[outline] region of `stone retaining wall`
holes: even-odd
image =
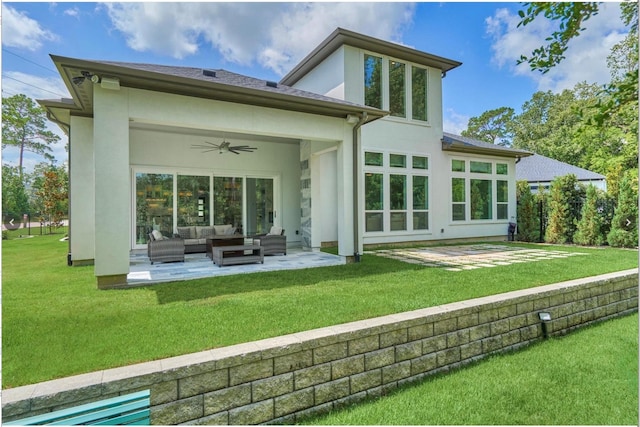
[[[365,399],[382,395],[400,385],[473,362],[493,353],[516,349],[543,338],[538,312],[549,311],[552,317],[547,330],[552,335],[561,334],[594,322],[638,311],[638,269],[627,271],[560,283],[299,333],[182,356],[92,373],[6,390],[2,394],[3,421],[11,420],[147,388],[151,388],[152,424],[237,424],[288,423]]]

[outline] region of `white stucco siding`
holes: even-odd
[[[93,131],[94,149],[95,203],[95,276],[123,276],[129,272],[130,227],[129,219],[131,210],[130,197],[128,91],[126,87],[119,90],[106,90],[95,84],[94,95],[94,126]]]
[[[316,140],[335,141],[341,140],[342,134],[343,119],[308,114],[291,111],[211,100],[135,89],[131,91],[129,108],[131,121],[169,126],[179,126],[188,129],[210,130],[299,139],[312,138]]]
[[[72,130],[70,134],[70,165],[69,169],[70,181],[70,250],[72,262],[79,263],[83,261],[89,263],[93,262],[95,255],[94,247],[95,243],[95,230],[94,165],[93,128],[93,119],[73,116],[70,119],[70,126]]]
[[[330,55],[321,63],[299,80],[294,86],[299,89],[344,100],[345,99],[344,88],[345,73],[344,60],[344,45]]]

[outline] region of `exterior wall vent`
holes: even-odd
[[[279,85],[275,82],[271,81],[267,81],[266,84],[268,87],[277,88],[278,86]]]
[[[209,77],[216,77],[216,72],[213,70],[211,70],[203,69],[203,75]]]

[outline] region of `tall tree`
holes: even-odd
[[[522,55],[517,63],[528,63],[532,70],[538,70],[545,73],[558,64],[565,58],[564,54],[571,40],[579,35],[585,29],[583,25],[589,18],[597,14],[599,10],[599,2],[528,2],[522,4],[527,8],[518,12],[521,19],[517,27],[528,25],[538,18],[541,14],[549,20],[559,22],[559,29],[546,38],[548,44],[538,47],[529,55]]]
[[[462,136],[473,138],[490,143],[505,146],[511,145],[512,132],[511,129],[511,124],[514,118],[514,109],[509,107],[502,107],[495,109],[486,111],[477,117],[473,117],[469,120],[466,131],[461,132]]]
[[[638,197],[637,180],[625,175],[621,181],[618,195],[617,204],[611,226],[611,230],[607,236],[607,240],[610,245],[616,247],[638,247]]]
[[[48,160],[54,161],[51,144],[57,142],[61,138],[50,131],[46,130],[46,116],[44,110],[40,107],[36,105],[32,99],[23,94],[19,94],[14,96],[2,99],[2,148],[9,146],[14,146],[19,148],[19,168],[20,176],[23,177],[23,166],[24,152],[27,151],[43,156]]]

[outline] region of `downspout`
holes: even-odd
[[[360,262],[360,253],[358,252],[359,244],[359,217],[360,213],[359,208],[359,202],[358,185],[359,181],[358,162],[360,156],[359,145],[358,131],[361,126],[366,123],[368,116],[367,112],[363,112],[358,121],[353,128],[353,173],[353,207],[354,213],[353,217],[354,235],[354,262]]]

